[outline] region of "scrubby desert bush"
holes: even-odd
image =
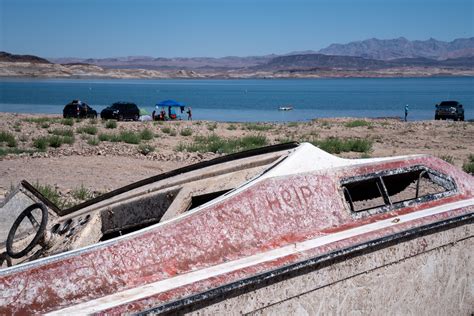
[[[153,139],[154,135],[152,131],[150,129],[146,128],[140,132],[140,136],[139,134],[141,140],[149,140]]]
[[[120,141],[131,144],[139,144],[141,140],[140,134],[139,133],[135,133],[131,131],[122,131],[121,133],[120,131],[119,137]]]
[[[36,138],[33,142],[33,146],[38,149],[42,151],[46,150],[48,146],[55,148],[61,147],[61,145],[66,144],[73,144],[75,140],[73,136],[67,136],[51,135],[49,136],[42,137]]]
[[[110,141],[111,137],[111,134],[104,133],[100,133],[98,136],[98,139],[101,141]]]
[[[138,150],[141,154],[146,155],[147,155],[155,150],[155,149],[152,145],[148,144],[141,144],[138,146]]]
[[[0,146],[4,144],[4,143],[9,147],[16,147],[17,145],[16,139],[15,138],[13,134],[5,131],[0,131]]]
[[[350,128],[359,127],[363,127],[367,126],[368,127],[372,125],[370,122],[363,120],[355,120],[348,122],[344,124],[345,127]]]
[[[90,199],[94,197],[94,196],[89,189],[87,189],[82,183],[81,186],[74,189],[71,192],[72,197],[78,200],[82,201]]]
[[[117,121],[115,120],[107,120],[105,124],[105,127],[108,129],[113,129],[117,128]]]
[[[207,125],[207,129],[210,131],[214,131],[217,127],[217,123],[213,122],[215,123],[210,123]]]
[[[71,118],[65,118],[61,120],[61,124],[64,125],[69,126],[73,126],[74,124],[74,120]]]
[[[208,136],[196,136],[191,144],[180,143],[176,149],[179,151],[198,152],[204,152],[223,153],[227,154],[260,147],[265,146],[268,142],[265,136],[259,135],[250,135],[239,138],[226,139],[215,134]]]
[[[35,139],[33,142],[33,146],[39,150],[43,151],[46,150],[49,144],[47,137],[42,137]]]
[[[72,137],[74,136],[74,132],[73,129],[67,128],[55,128],[57,129],[50,130],[49,133],[54,135],[63,136],[67,136]]]
[[[337,137],[331,137],[321,140],[316,140],[311,142],[316,146],[327,152],[332,153],[338,154],[342,152],[369,152],[372,148],[372,141],[367,139],[351,138],[346,139],[342,139]]]
[[[59,207],[60,208],[66,207],[68,206],[66,202],[61,196],[57,189],[51,185],[47,184],[41,184],[37,181],[34,185],[34,186],[38,191],[55,205]]]
[[[96,146],[100,143],[100,140],[96,137],[93,137],[89,138],[87,142],[89,144],[87,145]]]
[[[191,136],[192,134],[192,129],[190,128],[185,128],[181,130],[180,133],[181,136]]]
[[[25,118],[22,120],[29,123],[33,123],[40,124],[46,122],[52,122],[57,120],[55,118],[43,117],[33,117],[31,118]]]
[[[60,136],[54,135],[47,137],[50,148],[51,147],[56,148],[60,147],[63,143],[63,139]]]
[[[85,133],[91,135],[96,135],[98,131],[97,127],[93,125],[87,125],[76,129],[77,132],[80,133]]]
[[[474,174],[474,154],[470,154],[468,158],[468,161],[464,163],[462,167],[465,172],[469,173]]]
[[[244,128],[248,130],[255,131],[267,131],[273,129],[273,126],[265,124],[259,123],[246,123],[245,125],[244,123]]]

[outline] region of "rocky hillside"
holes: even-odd
[[[0,77],[24,77],[31,78],[35,77],[44,78],[93,78],[116,79],[152,79],[169,78],[170,76],[155,70],[133,69],[104,69],[95,65],[79,64],[65,64],[65,65],[49,63],[27,62],[4,62],[0,61]],[[186,74],[181,76],[185,78],[192,77]],[[180,74],[176,73],[174,77],[179,78]]]
[[[188,69],[191,70],[204,70],[209,69],[220,70],[242,68],[255,66],[264,64],[277,55],[266,55],[264,56],[257,56],[241,57],[231,56],[219,58],[203,57],[195,57],[185,58],[181,57],[175,58],[164,58],[160,57],[156,58],[147,56],[135,56],[111,58],[94,59],[68,58],[63,58],[49,59],[53,62],[63,64],[68,63],[85,63],[107,68],[124,69],[122,68],[135,69],[139,68],[143,69],[168,70]]]
[[[319,54],[302,54],[298,55],[280,56],[274,58],[267,63],[263,65],[255,67],[261,70],[286,70],[290,69],[295,70],[322,69],[378,69],[386,66],[386,62],[370,59],[365,59],[360,57],[344,56],[334,56]]]
[[[417,40],[411,41],[403,37],[395,39],[381,40],[376,38],[360,41],[356,41],[345,44],[332,44],[326,48],[320,50],[319,53],[330,55],[353,56],[381,60],[387,60],[403,58],[425,58],[441,60],[450,58],[469,57],[474,56],[474,37],[456,39],[450,42],[439,41],[432,38],[424,41]]]
[[[464,57],[444,60],[440,61],[426,58],[407,58],[395,59],[386,61],[352,56],[341,56],[317,54],[310,54],[282,56],[276,57],[265,64],[254,67],[252,69],[261,70],[279,71],[284,70],[302,70],[306,71],[311,70],[338,70],[342,69],[347,70],[373,70],[394,68],[401,67],[426,67],[453,68],[472,69],[474,65],[474,57]]]
[[[50,64],[50,61],[46,60],[46,59],[31,55],[16,55],[1,51],[0,54],[0,62],[25,62],[43,64]]]

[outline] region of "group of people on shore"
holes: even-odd
[[[153,121],[157,120],[160,121],[170,120],[174,120],[178,119],[178,115],[177,115],[175,110],[173,107],[169,107],[168,112],[167,114],[166,111],[164,107],[162,107],[158,115],[155,109],[152,113],[152,119]],[[191,120],[192,122],[192,108],[188,107],[186,111],[187,116],[187,120]],[[181,107],[181,113],[185,112],[184,111],[184,107]]]

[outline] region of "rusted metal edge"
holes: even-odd
[[[474,222],[474,212],[468,214],[418,227],[369,241],[296,263],[289,265],[222,286],[149,309],[139,313],[136,315],[158,314],[179,314],[196,310],[218,302],[224,299],[224,297],[233,297],[242,294],[236,291],[246,292],[263,286],[276,283],[282,280],[291,273],[296,273],[303,274],[307,270],[314,270],[333,263],[343,261],[349,258],[358,256],[366,252],[373,252],[388,247],[397,243],[432,234],[434,233]]]
[[[22,180],[21,184],[47,206],[60,216],[68,215],[78,210],[100,202],[115,196],[134,189],[159,181],[176,176],[180,174],[231,161],[246,158],[274,152],[292,149],[296,148],[300,144],[297,142],[289,142],[291,143],[278,144],[244,151],[200,162],[147,178],[138,181],[114,190],[69,208],[65,209],[61,209],[43,195],[26,180]]]

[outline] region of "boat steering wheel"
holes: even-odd
[[[43,237],[45,231],[48,218],[48,213],[47,209],[45,205],[41,203],[35,203],[26,208],[16,219],[13,224],[8,234],[6,245],[6,251],[9,256],[16,259],[20,258],[24,256],[30,251],[40,242]],[[36,232],[34,237],[32,240],[23,250],[16,252],[13,249],[13,242],[18,228],[23,221],[27,216],[33,227]],[[32,214],[33,209],[34,210],[38,208],[41,210],[42,214],[40,223],[39,224]]]

